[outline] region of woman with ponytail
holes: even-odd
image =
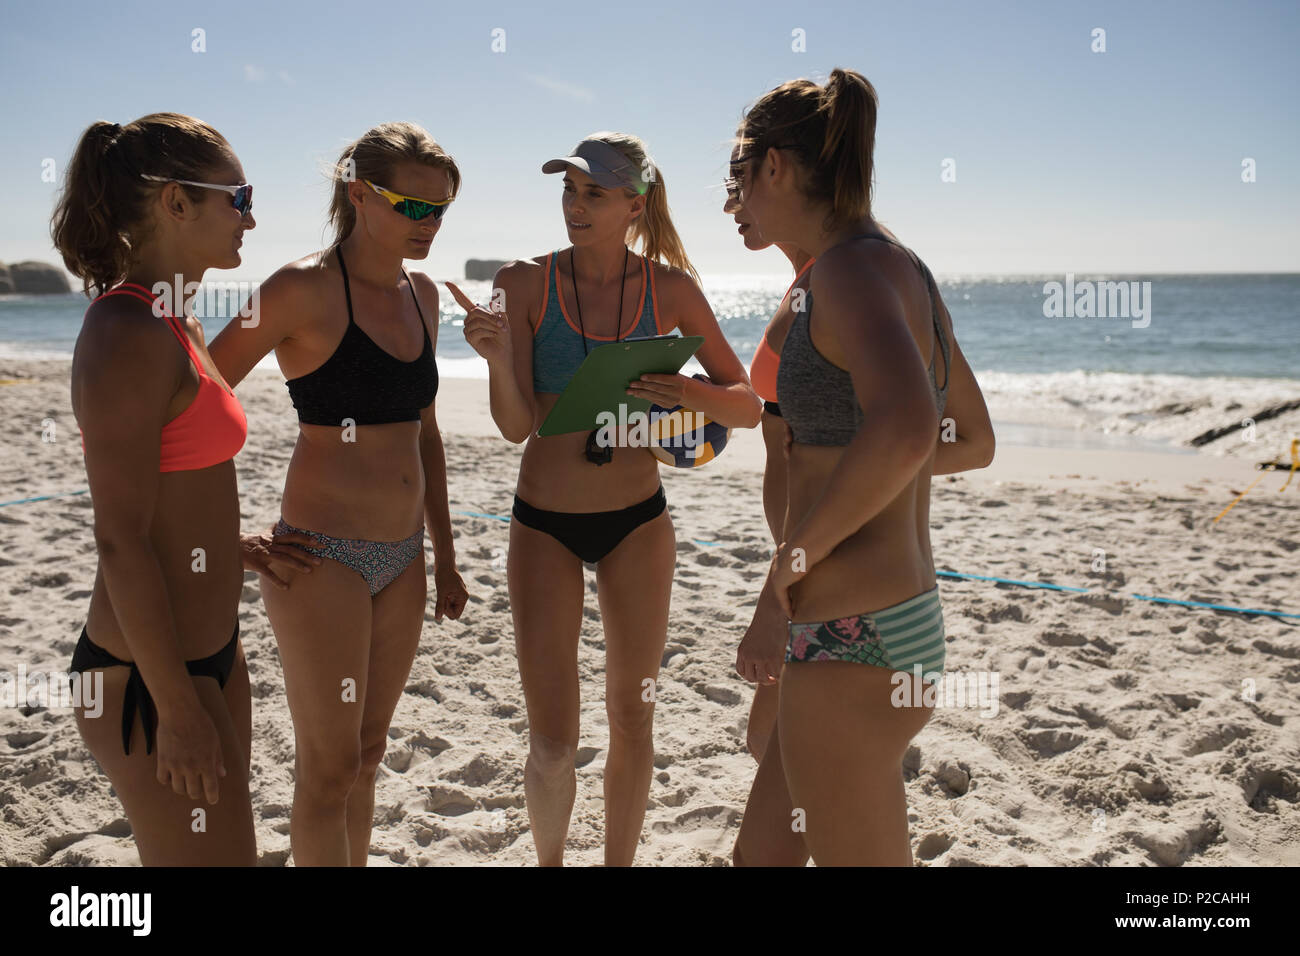
[[[307,576],[294,576],[288,588],[272,586],[292,559],[268,560],[261,593],[279,648],[296,740],[295,787],[290,834],[295,865],[366,865],[369,852],[376,774],[386,748],[388,729],[418,648],[428,603],[424,533],[432,538],[436,595],[434,619],[459,618],[469,597],[456,567],[447,491],[445,453],[435,414],[439,306],[436,286],[424,273],[404,271],[403,259],[424,259],[461,182],[453,157],[415,124],[396,122],[374,127],[344,150],[334,169],[330,215],[336,234],[331,246],[283,267],[259,287],[255,323],[232,323],[213,341],[212,354],[227,380],[236,385],[263,356],[274,350],[301,425],[272,538],[302,533],[320,564]]]
[[[637,136],[604,132],[587,137],[567,156],[543,164],[543,173],[564,173],[561,208],[571,246],[561,251],[509,263],[495,274],[494,304],[505,304],[502,312],[480,308],[451,287],[467,314],[463,334],[489,365],[492,414],[504,438],[525,443],[513,511],[507,569],[516,648],[528,714],[530,737],[524,788],[535,846],[541,865],[561,865],[575,796],[580,697],[577,650],[584,609],[584,563],[594,564],[606,650],[606,703],[610,740],[605,772],[605,863],[630,866],[638,845],[653,767],[654,688],[665,644],[677,543],[653,455],[642,447],[601,447],[585,432],[542,437],[535,434],[592,346],[622,339],[680,332],[706,339],[696,355],[712,381],[680,375],[647,375],[630,384],[627,392],[668,408],[684,404],[729,427],[755,427],[762,408],[738,359],[721,333],[670,218],[663,177]],[[632,260],[627,244],[640,240],[642,254]]]
[[[901,758],[933,711],[933,687],[945,663],[945,635],[928,533],[930,476],[985,465],[993,456],[992,432],[980,391],[953,338],[950,318],[929,269],[874,220],[871,203],[877,99],[869,82],[857,72],[835,69],[824,88],[808,80],[791,81],[769,92],[749,110],[740,129],[732,177],[739,201],[766,241],[792,244],[815,258],[802,308],[796,308],[783,344],[776,381],[779,406],[788,430],[787,514],[752,624],[738,650],[737,671],[748,680],[767,685],[779,678],[778,732],[763,755],[746,815],[764,807],[762,824],[735,854],[737,863],[800,862],[786,840],[792,817],[772,827],[772,807],[802,810],[802,840],[817,865],[911,865]],[[940,423],[952,418],[961,453],[941,453]]]
[[[255,225],[243,169],[228,142],[206,123],[177,113],[155,113],[123,126],[98,121],[86,130],[76,148],[52,222],[53,241],[67,266],[96,297],[86,312],[71,367],[71,403],[81,431],[99,558],[87,620],[73,654],[70,671],[102,688],[102,713],[76,708],[77,727],[123,804],[143,865],[253,865],[257,859],[248,783],[251,727],[248,673],[238,635],[237,612],[243,581],[234,457],[246,438],[246,418],[205,348],[202,326],[191,313],[185,289],[201,281],[206,270],[238,267],[243,233]],[[203,810],[204,826],[195,826],[197,808]]]

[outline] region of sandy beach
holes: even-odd
[[[1259,424],[1259,446],[1224,442],[1197,454],[1002,445],[991,468],[933,481],[932,539],[937,571],[1090,588],[1089,593],[1036,589],[971,578],[940,578],[950,671],[997,675],[996,707],[940,707],[904,761],[917,865],[1300,865],[1300,620],[1163,604],[1132,594],[1300,614],[1300,476],[1282,493],[1283,474],[1268,475],[1215,526],[1213,518],[1257,476],[1253,461],[1281,451],[1282,437],[1300,429],[1300,411]],[[394,721],[377,789],[371,865],[533,865],[523,786],[528,723],[516,670],[504,561],[508,530],[508,516],[522,447],[501,440],[488,414],[486,381],[444,378],[438,398],[460,570],[472,596],[460,621],[434,622],[432,592],[421,646]],[[743,743],[753,689],[734,673],[733,662],[772,551],[761,507],[762,441],[755,430],[736,433],[723,457],[696,472],[661,469],[678,540],[678,562],[655,723],[656,766],[637,864],[727,866],[756,765]],[[138,862],[125,815],[64,708],[0,707],[0,861],[7,865],[130,865]],[[86,613],[95,567],[91,501],[84,493],[0,506],[0,672],[65,671]],[[74,492],[87,486],[64,362],[5,359],[0,363],[3,444],[0,501]],[[252,796],[261,865],[287,864],[294,741],[274,639],[250,573],[239,612],[253,695]],[[273,524],[297,423],[280,375],[258,370],[236,390],[249,420],[249,440],[236,460],[245,531]],[[578,786],[566,863],[591,866],[603,861],[601,777],[608,734],[603,705],[603,647],[592,572],[579,652],[583,697]],[[1223,421],[1218,409],[1198,409],[1157,436],[1178,442]]]

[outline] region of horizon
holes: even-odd
[[[744,111],[770,88],[800,76],[823,82],[833,67],[858,70],[879,94],[873,213],[940,276],[1163,275],[1274,275],[1300,273],[1300,113],[1293,95],[1300,82],[1300,7],[1280,0],[1191,0],[1185,3],[1064,2],[1043,8],[998,0],[986,4],[881,2],[868,9],[833,0],[792,12],[771,0],[751,6],[742,20],[726,11],[670,0],[651,18],[638,9],[610,11],[599,23],[509,3],[481,10],[434,8],[400,0],[388,13],[413,31],[432,29],[441,41],[427,51],[395,53],[381,37],[367,44],[338,26],[355,8],[333,1],[308,7],[234,1],[217,12],[207,4],[127,0],[110,8],[79,11],[75,20],[31,4],[12,9],[0,40],[0,77],[14,94],[1,103],[0,170],[17,185],[0,226],[0,261],[61,262],[48,237],[48,221],[73,147],[91,120],[127,121],[151,111],[172,110],[204,118],[230,140],[257,192],[257,228],[247,236],[237,276],[265,276],[323,243],[328,182],[321,172],[367,127],[400,118],[420,124],[457,159],[463,187],[426,259],[407,262],[433,275],[454,277],[466,259],[522,259],[567,243],[558,208],[560,181],[539,168],[594,130],[634,130],[649,146],[688,255],[702,275],[785,275],[790,267],[778,249],[749,253],[721,208],[730,138]],[[148,57],[124,60],[119,49],[147,49]],[[628,55],[627,37],[654,55]]]

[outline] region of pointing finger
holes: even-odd
[[[443,282],[448,288],[459,305],[468,313],[478,307],[453,283],[449,281]]]

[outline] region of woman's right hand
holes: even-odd
[[[773,685],[777,683],[784,665],[784,654],[788,638],[788,621],[780,612],[774,613],[765,601],[760,600],[738,650],[736,664],[736,670],[745,680],[762,685]]]
[[[165,786],[170,785],[175,793],[197,800],[205,796],[209,804],[217,804],[219,794],[219,778],[226,775],[221,740],[211,717],[203,706],[197,701],[169,718],[159,715],[155,741],[157,756],[157,780]]]
[[[513,361],[513,348],[507,311],[494,312],[477,305],[450,281],[444,283],[448,288],[457,302],[467,313],[463,329],[464,337],[474,350],[491,365],[503,364],[511,368]]]

